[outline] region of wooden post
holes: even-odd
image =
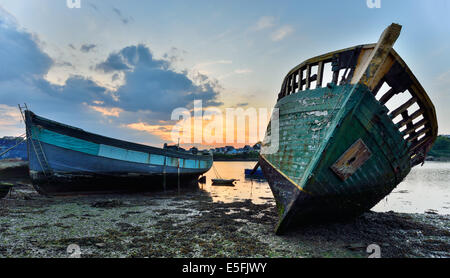
[[[317,80],[316,84],[316,88],[318,88],[322,87],[323,78],[324,66],[324,62],[322,61],[321,60],[318,64]]]
[[[164,155],[164,159],[163,172],[163,189],[165,193],[166,190],[166,163],[167,157],[168,156]]]
[[[305,76],[306,81],[305,90],[309,90],[310,88],[310,79],[311,67],[308,63],[306,70],[306,78]]]
[[[177,174],[178,178],[177,176],[178,180],[178,194],[180,194],[180,158],[178,158],[178,163]]]
[[[399,36],[401,31],[401,25],[396,24],[392,23],[389,27],[388,26],[382,34],[377,44],[368,57],[366,57],[359,67],[356,74],[353,76],[351,84],[359,83],[364,84],[372,90],[378,83],[385,74],[384,70],[389,70],[383,67],[395,42]]]

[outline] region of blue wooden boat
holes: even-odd
[[[35,188],[39,193],[49,195],[60,195],[78,193],[142,192],[162,189],[166,187],[173,187],[196,184],[199,176],[209,170],[213,164],[212,155],[203,153],[195,154],[179,149],[158,148],[115,139],[87,132],[81,129],[63,124],[41,117],[26,109],[23,114],[25,119],[26,127],[30,177]]]

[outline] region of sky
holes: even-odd
[[[233,1],[160,1],[80,0],[80,8],[69,8],[66,0],[0,0],[0,136],[24,134],[24,126],[17,108],[17,104],[27,103],[31,110],[39,115],[110,137],[158,146],[172,139],[169,135],[176,122],[171,118],[173,110],[180,107],[193,110],[194,100],[202,100],[202,107],[224,111],[228,108],[261,108],[270,109],[274,106],[284,76],[294,66],[309,58],[328,52],[356,45],[376,42],[384,29],[393,22],[403,25],[402,32],[394,47],[406,62],[426,90],[436,108],[440,134],[450,134],[450,24],[450,0],[380,0],[381,8],[369,8],[366,0],[266,1],[261,0]]]

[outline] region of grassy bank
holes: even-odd
[[[441,135],[439,136],[438,136],[432,148],[428,154],[428,156],[429,160],[444,161],[450,161],[450,138]]]

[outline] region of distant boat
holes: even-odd
[[[30,175],[33,185],[38,192],[43,194],[54,195],[78,193],[143,192],[178,186],[196,183],[200,175],[208,171],[213,163],[211,154],[193,154],[186,151],[158,148],[115,139],[87,132],[81,129],[63,124],[38,116],[26,108],[24,112],[26,127]]]
[[[247,177],[252,178],[265,179],[263,172],[260,168],[259,168],[255,170],[253,169],[245,169],[244,172],[247,179]]]
[[[394,189],[408,174],[413,166],[423,163],[427,154],[436,138],[438,129],[434,106],[421,85],[406,64],[392,47],[400,33],[401,25],[393,24],[384,31],[377,43],[357,46],[325,54],[308,60],[294,67],[285,77],[276,104],[279,121],[278,130],[274,131],[269,123],[259,162],[276,200],[279,216],[276,233],[284,233],[289,227],[315,222],[356,216],[369,210]],[[268,152],[272,132],[279,134],[278,148]],[[329,75],[331,82],[322,84]]]
[[[239,180],[237,179],[212,179],[212,185],[224,185],[233,186],[235,185],[234,182]]]
[[[212,185],[224,185],[233,186],[235,185],[234,182],[239,180],[237,179],[226,179],[222,177],[221,176],[218,171],[215,167],[214,164],[212,167],[215,175],[216,177],[215,179],[211,179],[212,183]]]

